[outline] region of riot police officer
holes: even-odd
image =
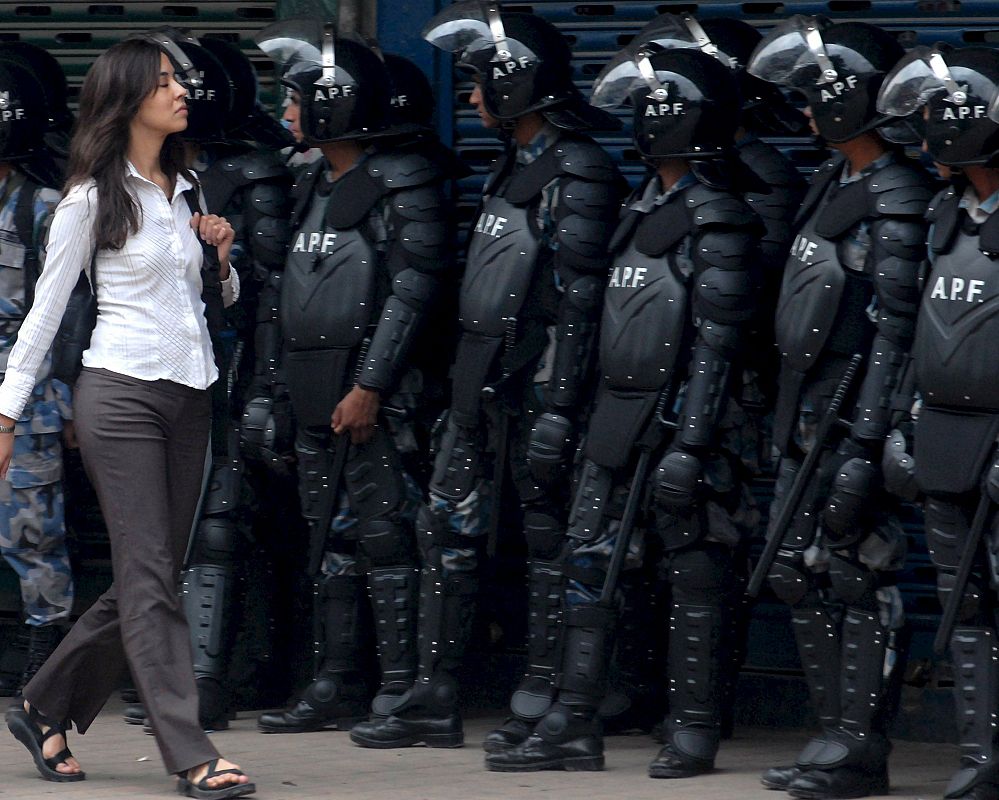
[[[471,72],[476,84],[470,99],[485,127],[499,131],[507,146],[488,177],[470,241],[459,303],[460,338],[452,373],[451,400],[430,484],[430,503],[419,512],[418,537],[423,563],[420,593],[419,679],[391,717],[354,726],[351,740],[366,747],[462,746],[464,739],[453,672],[462,660],[475,613],[481,562],[488,530],[497,526],[507,475],[521,505],[528,553],[528,667],[511,700],[511,718],[487,739],[487,747],[521,740],[552,699],[562,578],[556,562],[561,550],[566,471],[590,371],[607,243],[621,192],[619,175],[608,156],[583,132],[617,125],[614,119],[587,104],[571,81],[570,48],[555,28],[538,16],[504,11],[497,4],[468,0],[451,5],[428,22],[422,34],[432,45],[459,55],[458,66]]]
[[[225,360],[221,371],[226,377],[215,386],[214,457],[182,580],[181,594],[190,627],[202,725],[215,729],[227,727],[230,696],[227,674],[237,624],[236,587],[247,552],[246,520],[239,518],[246,497],[242,460],[235,444],[235,429],[244,406],[242,393],[253,370],[255,325],[263,287],[272,272],[281,268],[290,238],[288,200],[292,179],[279,150],[294,146],[294,138],[259,106],[256,74],[249,60],[236,47],[218,39],[204,38],[183,45],[202,75],[202,85],[193,89],[188,101],[189,123],[184,135],[209,209],[225,216],[235,227],[236,238],[230,260],[242,279],[239,302],[226,311],[222,350]]]
[[[997,657],[996,553],[997,521],[995,513],[999,471],[995,445],[999,428],[999,397],[995,389],[996,282],[999,169],[992,166],[999,151],[999,54],[988,48],[951,49],[941,46],[916,48],[892,71],[880,93],[879,108],[892,115],[924,115],[925,149],[951,184],[930,202],[929,268],[924,280],[912,355],[916,389],[922,402],[915,421],[914,458],[905,454],[905,440],[895,431],[885,454],[885,480],[888,487],[909,499],[923,491],[927,546],[937,572],[938,595],[945,607],[952,604],[956,614],[949,641],[954,670],[954,696],[961,765],[946,787],[944,797],[983,800],[999,799],[999,755],[995,719],[999,696],[999,661]],[[959,563],[972,557],[970,577],[959,584]]]
[[[45,360],[20,419],[7,433],[14,432],[14,457],[6,480],[0,484],[0,552],[19,578],[27,644],[26,660],[13,659],[10,674],[4,673],[0,694],[15,695],[34,675],[62,638],[74,601],[74,582],[66,541],[62,476],[62,434],[71,429],[70,387],[54,376],[51,354]],[[8,46],[0,43],[0,93],[5,98],[0,114],[0,308],[0,365],[3,369],[34,296],[34,291],[42,266],[46,226],[59,198],[63,177],[54,152],[45,142],[47,137],[56,137],[71,116],[65,106],[65,77],[52,55],[32,45]]]
[[[292,131],[322,150],[325,159],[298,174],[293,194],[292,241],[281,278],[278,308],[282,346],[280,359],[296,419],[296,451],[302,513],[311,525],[310,571],[315,577],[318,670],[314,680],[285,712],[262,714],[258,725],[263,732],[300,732],[357,721],[368,714],[372,609],[382,680],[370,710],[387,716],[412,682],[416,667],[416,597],[418,576],[413,521],[422,496],[415,482],[402,467],[401,454],[413,441],[408,419],[421,378],[412,368],[412,353],[448,262],[447,214],[443,187],[448,176],[438,163],[416,150],[378,147],[373,138],[390,133],[391,79],[378,55],[364,44],[337,35],[332,25],[315,20],[291,20],[267,27],[257,36],[258,45],[282,66],[282,83],[292,91],[285,115]],[[257,356],[277,363],[275,353]]]
[[[889,742],[885,730],[900,676],[904,615],[895,577],[904,562],[905,543],[899,522],[881,486],[880,463],[894,393],[913,334],[919,265],[924,255],[925,227],[921,217],[932,192],[926,172],[907,161],[878,131],[890,118],[875,109],[878,88],[903,52],[893,37],[876,27],[860,23],[831,24],[820,18],[796,16],[777,27],[757,48],[749,64],[750,74],[804,94],[813,129],[838,153],[817,170],[796,222],[796,235],[786,267],[774,324],[782,359],[774,435],[782,456],[771,514],[773,524],[796,483],[803,493],[788,527],[768,533],[780,546],[766,576],[776,596],[789,605],[799,653],[822,732],[807,744],[794,765],[766,770],[762,783],[804,798],[854,797],[887,791]],[[839,388],[843,401],[839,413],[849,425],[818,426]],[[819,448],[814,472],[798,474],[808,452]],[[830,431],[823,441],[816,441],[818,430]]]
[[[778,88],[747,73],[745,67],[761,36],[757,30],[741,20],[721,18],[698,20],[688,14],[665,13],[650,21],[627,46],[629,56],[615,60],[624,71],[632,68],[633,56],[642,47],[703,50],[731,69],[739,82],[742,107],[734,142],[738,161],[757,175],[764,187],[744,187],[744,198],[765,224],[766,232],[760,243],[761,286],[749,335],[755,344],[741,355],[741,381],[733,393],[740,410],[725,421],[730,448],[739,454],[746,473],[758,474],[772,470],[770,431],[778,365],[777,351],[773,344],[773,317],[785,262],[792,238],[792,223],[805,191],[805,182],[795,166],[781,151],[760,137],[779,135],[801,135],[807,120],[786,100]],[[631,589],[632,572],[627,571],[621,588],[628,606],[622,614],[611,667],[611,685],[622,685],[624,692],[611,691],[602,712],[605,730],[662,714],[655,697],[659,679],[659,644],[649,627],[655,624],[656,609],[646,608],[657,595],[644,584]],[[745,537],[737,561],[736,578],[731,587],[733,613],[729,614],[731,663],[724,680],[725,690],[731,698],[743,657],[750,613],[743,597],[749,538]],[[758,514],[754,504],[745,503],[746,525]],[[625,713],[619,710],[628,694],[633,708]],[[726,714],[731,713],[731,700],[722,703]],[[618,716],[607,718],[611,707],[618,710]],[[611,77],[615,67],[610,65],[606,74]]]
[[[608,108],[633,103],[634,144],[651,169],[632,197],[610,245],[612,264],[603,305],[599,357],[601,381],[583,452],[583,461],[569,520],[563,636],[555,702],[521,745],[486,756],[487,769],[503,771],[604,769],[603,741],[596,713],[604,693],[609,649],[617,622],[616,591],[622,564],[645,543],[637,528],[652,528],[661,540],[672,603],[668,663],[670,711],[663,732],[665,745],[648,770],[656,778],[684,777],[711,770],[720,735],[720,670],[725,652],[721,644],[734,549],[742,534],[726,513],[740,496],[731,465],[734,457],[720,448],[719,425],[726,409],[744,327],[752,316],[761,223],[725,176],[739,173],[731,153],[740,99],[735,76],[716,59],[695,49],[663,50],[641,47],[616,57],[595,83],[593,101]],[[640,517],[652,488],[654,520]],[[679,425],[666,423],[677,412]]]

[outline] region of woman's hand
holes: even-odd
[[[191,218],[191,226],[205,243],[216,247],[220,264],[220,280],[228,280],[230,270],[229,257],[235,234],[233,227],[225,218],[217,215],[205,215],[196,212]]]
[[[378,392],[360,387],[356,385],[336,407],[332,415],[331,426],[334,433],[339,434],[346,432],[350,433],[352,443],[359,444],[367,442],[373,435],[380,406],[380,397]]]
[[[6,479],[9,467],[12,459],[14,447],[14,433],[0,433],[0,479]],[[4,415],[0,415],[0,425],[11,426],[15,424],[16,421]]]

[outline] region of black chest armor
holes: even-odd
[[[600,337],[600,361],[604,385],[617,389],[658,392],[673,369],[684,344],[689,317],[689,276],[682,273],[677,262],[676,250],[695,227],[694,215],[686,201],[705,190],[698,184],[676,194],[665,203],[646,213],[634,210],[628,212],[611,243],[614,256],[605,295]]]
[[[996,379],[996,344],[999,340],[999,214],[993,214],[982,224],[975,224],[960,206],[960,195],[951,188],[936,206],[930,217],[935,222],[931,244],[934,262],[923,291],[913,348],[918,386],[928,405],[999,412],[999,383]]]
[[[297,202],[293,218],[292,250],[286,264],[281,295],[280,311],[286,348],[290,351],[321,349],[350,349],[360,344],[378,310],[375,305],[379,263],[379,255],[374,242],[363,228],[369,213],[381,197],[373,192],[363,193],[368,187],[365,170],[359,165],[332,185],[320,231],[302,231],[299,226],[310,217],[308,212],[314,202],[320,202],[311,190],[303,202]],[[307,175],[311,186],[316,186],[317,175]],[[293,251],[300,247],[312,251],[298,255]]]
[[[869,262],[860,271],[849,268],[841,261],[841,247],[846,237],[862,220],[878,216],[870,184],[882,170],[846,185],[836,183],[843,161],[835,160],[818,174],[799,214],[799,226],[785,269],[775,320],[776,339],[785,363],[796,371],[804,373],[815,363],[823,352],[846,355],[868,350],[876,330],[865,312],[874,294]]]

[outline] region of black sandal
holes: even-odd
[[[62,724],[49,721],[32,706],[27,713],[21,705],[15,705],[6,712],[5,717],[8,729],[31,753],[41,777],[46,780],[56,782],[73,782],[85,780],[86,775],[83,771],[72,773],[59,772],[56,767],[73,756],[67,746],[54,756],[47,758],[43,756],[43,743],[53,736],[60,735],[65,736],[65,728]],[[41,725],[48,726],[49,730],[44,733],[40,730]]]
[[[232,784],[213,788],[208,785],[208,781],[215,777],[226,774],[245,775],[241,770],[233,768],[220,770],[216,769],[219,759],[215,759],[208,763],[208,769],[204,777],[195,784],[188,780],[185,773],[178,775],[178,781],[177,790],[179,794],[202,800],[219,800],[223,798],[233,798],[240,797],[254,793],[256,789],[255,784],[251,783],[239,784]]]

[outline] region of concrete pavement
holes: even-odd
[[[779,800],[783,795],[762,789],[757,779],[762,766],[790,762],[804,741],[805,732],[741,726],[732,740],[723,743],[716,773],[684,781],[650,780],[645,769],[659,747],[646,736],[610,737],[607,741],[607,770],[599,773],[546,772],[518,774],[489,773],[483,769],[482,737],[499,719],[488,717],[466,722],[466,747],[453,750],[414,748],[399,750],[365,750],[352,745],[344,732],[289,735],[262,735],[255,730],[255,717],[247,712],[232,724],[231,730],[212,735],[217,747],[228,758],[242,765],[257,783],[259,800],[388,800],[522,800],[542,798],[658,800]],[[173,779],[164,773],[153,738],[122,722],[117,703],[108,707],[84,737],[70,733],[70,745],[88,773],[87,781],[60,785],[40,780],[27,751],[5,731],[0,731],[0,797],[20,800],[148,798],[176,797]],[[892,758],[892,797],[904,800],[939,798],[958,760],[955,746],[897,741]]]

